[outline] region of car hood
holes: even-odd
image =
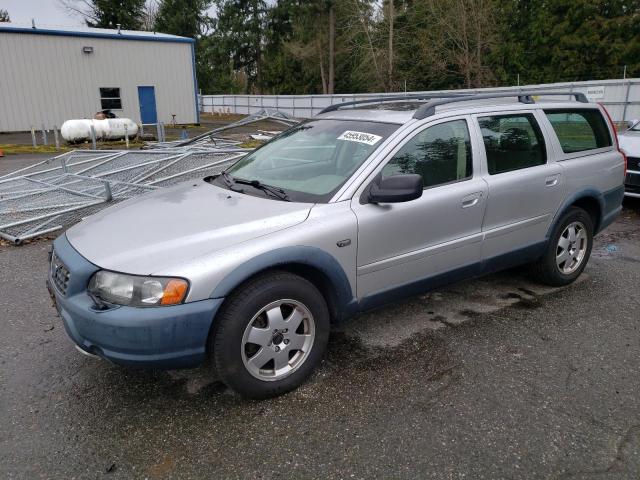
[[[640,132],[631,131],[627,131],[618,135],[619,145],[625,152],[629,156],[640,157]]]
[[[77,251],[95,265],[105,269],[135,274],[151,274],[170,265],[178,265],[191,259],[301,223],[307,218],[312,204],[287,202],[233,192],[199,180],[156,191],[128,200],[87,218],[67,231],[67,239]]]

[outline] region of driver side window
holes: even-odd
[[[454,120],[429,127],[419,132],[402,147],[391,159],[382,171],[382,176],[387,177],[397,174],[418,174],[422,176],[425,189],[470,178],[472,174],[472,158],[470,137],[466,120]]]

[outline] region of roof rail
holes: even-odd
[[[508,92],[481,94],[474,94],[462,96],[458,96],[453,98],[441,98],[437,100],[432,100],[418,108],[413,117],[415,119],[423,119],[435,114],[435,109],[437,106],[466,101],[500,98],[517,97],[519,102],[527,104],[531,104],[535,103],[534,96],[574,96],[576,101],[583,103],[589,103],[587,98],[584,93],[578,92],[567,92],[557,91],[551,92],[537,91],[516,91],[512,92]]]
[[[375,97],[359,100],[352,101],[333,104],[323,109],[319,114],[325,113],[338,110],[343,107],[371,103],[380,103],[407,100],[427,100],[449,98],[462,96],[465,94],[441,94],[441,95],[431,93],[427,94],[415,94],[392,96],[387,96]]]

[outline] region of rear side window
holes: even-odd
[[[382,170],[383,177],[399,174],[418,174],[422,176],[425,188],[433,187],[470,178],[472,174],[472,159],[470,138],[466,120],[455,120],[426,128],[417,134],[402,147]]]
[[[489,174],[493,175],[535,166],[546,164],[546,151],[542,133],[533,115],[534,114],[524,114],[502,115],[478,118],[482,133],[486,154]]]
[[[611,137],[605,120],[599,110],[594,110],[577,109],[573,110],[545,110],[545,113],[551,124],[559,140],[561,146],[564,153],[572,153],[608,147],[612,145]]]

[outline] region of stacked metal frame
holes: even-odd
[[[63,229],[111,204],[180,182],[217,174],[254,149],[240,147],[241,141],[231,138],[220,137],[220,133],[264,121],[270,121],[286,127],[292,127],[298,120],[274,110],[265,110],[234,123],[220,127],[188,140],[149,144],[150,149],[116,151],[94,150],[78,150],[62,154],[0,177],[0,237],[18,246],[25,240]]]
[[[0,177],[0,237],[18,245],[25,240],[62,229],[111,204],[179,182],[216,174],[247,153],[250,149],[233,148],[216,150],[186,149],[175,149],[124,151],[74,151]]]

